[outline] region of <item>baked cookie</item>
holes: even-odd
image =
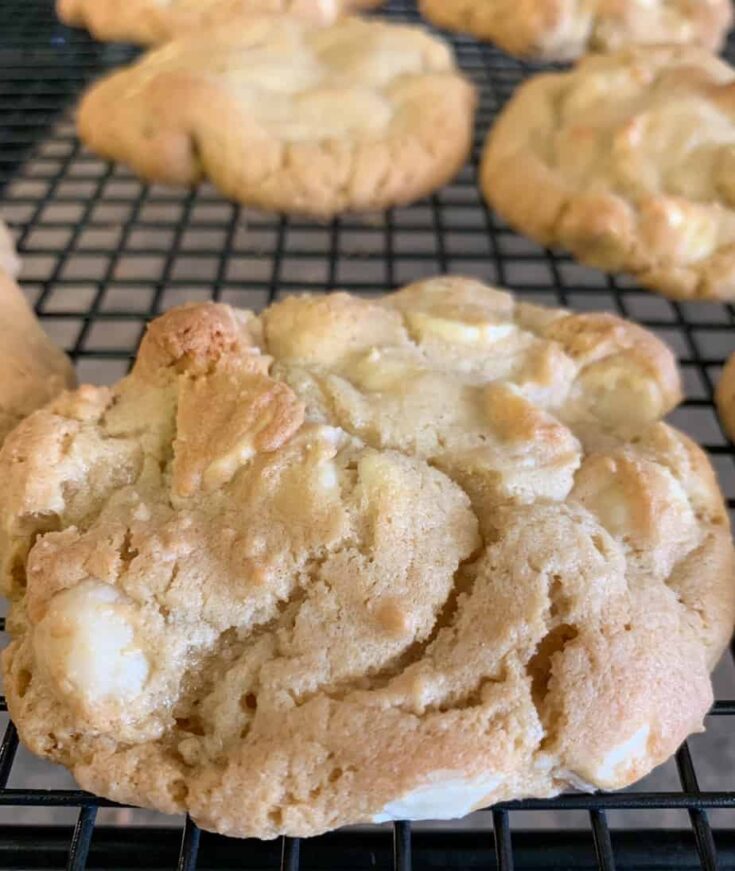
[[[2,371],[0,382],[0,445],[11,430],[27,415],[75,383],[73,368],[65,354],[54,345],[42,329],[19,287],[5,270],[7,264],[14,266],[19,263],[11,247],[8,251],[0,251],[0,364]]]
[[[261,14],[285,13],[309,19],[322,24],[331,24],[343,13],[380,6],[383,0],[163,0],[57,0],[57,13],[62,22],[70,26],[86,28],[99,41],[123,41],[146,45],[158,44],[180,35],[224,22],[242,21]]]
[[[21,263],[16,250],[13,238],[7,226],[4,221],[0,218],[0,271],[4,272],[10,277],[15,278],[19,274],[21,267]]]
[[[495,43],[509,53],[529,58],[552,60],[570,60],[591,52],[615,51],[635,45],[668,44],[700,45],[713,50],[720,48],[732,23],[731,0],[450,0],[419,0],[420,10],[431,23],[452,30],[466,32]]]
[[[544,245],[568,249],[580,261],[606,270],[631,272],[641,284],[677,299],[735,299],[735,103],[731,98],[735,84],[735,70],[703,49],[660,47],[585,58],[573,71],[540,75],[523,85],[504,109],[489,136],[481,168],[481,183],[488,201],[510,225]]]
[[[720,419],[725,431],[731,439],[735,441],[735,352],[729,358],[722,372],[716,388],[715,400]]]
[[[448,46],[418,28],[350,18],[324,29],[290,17],[271,17],[236,29],[222,28],[173,41],[91,87],[78,110],[78,133],[92,151],[128,164],[146,180],[190,186],[207,177],[228,197],[254,207],[326,218],[340,212],[374,210],[415,200],[445,183],[461,168],[472,144],[475,90],[457,69]]]
[[[173,310],[150,324],[131,374],[112,389],[83,387],[21,423],[0,453],[2,582],[13,603],[3,664],[9,710],[28,748],[70,768],[82,787],[117,800],[190,815],[204,828],[239,836],[311,835],[343,824],[406,818],[449,818],[501,799],[627,785],[670,756],[687,734],[699,730],[712,700],[709,673],[729,639],[735,611],[733,553],[726,511],[705,454],[686,437],[659,420],[679,399],[679,378],[672,355],[653,335],[610,314],[576,314],[529,305],[468,279],[426,281],[375,302],[342,294],[287,299],[258,317],[211,302]]]

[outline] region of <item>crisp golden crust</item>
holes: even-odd
[[[15,266],[18,262],[13,247],[0,252],[0,363],[3,375],[0,379],[0,444],[20,420],[67,388],[75,384],[74,371],[66,355],[54,345],[42,329],[17,284],[2,268]]]
[[[727,434],[731,439],[735,440],[735,352],[728,359],[717,384],[715,397],[718,412],[723,426]]]
[[[382,5],[383,0],[163,0],[56,0],[57,17],[67,25],[86,28],[99,41],[122,41],[145,45],[155,45],[203,28],[226,23],[230,26],[239,25],[259,15],[284,13],[322,24],[332,24],[343,14]]]
[[[343,211],[369,211],[412,201],[443,185],[461,168],[471,147],[475,91],[456,68],[448,46],[417,28],[351,18],[322,29],[288,17],[262,19],[239,28],[221,28],[174,41],[93,86],[79,105],[78,128],[81,138],[95,153],[130,164],[142,178],[190,186],[206,176],[228,197],[259,208],[327,217]]]
[[[542,244],[569,249],[580,261],[606,270],[631,272],[641,284],[676,299],[735,299],[735,149],[735,73],[725,62],[698,48],[659,47],[586,58],[571,71],[537,76],[522,86],[501,114],[488,139],[482,163],[481,184],[488,201],[510,224]]]
[[[636,45],[674,44],[697,45],[713,50],[719,50],[732,23],[732,10],[730,0],[462,0],[461,0],[419,0],[420,9],[429,21],[441,27],[470,34],[496,43],[507,52],[524,57],[551,60],[570,60],[591,52],[610,52]]]
[[[64,396],[20,425],[0,453],[2,579],[12,605],[3,664],[9,709],[30,749],[68,766],[83,787],[115,799],[191,815],[201,826],[233,835],[308,835],[357,821],[457,816],[495,800],[556,793],[570,786],[616,788],[629,784],[669,756],[689,733],[700,729],[711,700],[709,672],[728,641],[735,613],[732,547],[727,515],[709,463],[697,445],[659,420],[679,401],[678,373],[671,353],[652,335],[614,316],[543,309],[467,279],[424,281],[375,302],[342,294],[284,299],[259,317],[211,303],[171,311],[150,325],[131,374],[112,389],[88,387]]]

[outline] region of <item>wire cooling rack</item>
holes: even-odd
[[[284,293],[341,289],[372,295],[425,276],[449,271],[473,275],[536,301],[584,309],[608,309],[637,320],[667,340],[680,357],[688,399],[672,418],[708,448],[732,510],[735,503],[735,457],[711,407],[713,387],[725,356],[735,348],[735,312],[729,305],[673,303],[642,291],[627,279],[606,277],[514,235],[483,207],[476,185],[477,155],[493,115],[532,68],[466,38],[453,41],[461,64],[479,86],[481,97],[474,158],[451,185],[417,205],[366,218],[343,218],[326,225],[258,214],[226,202],[207,184],[188,192],[143,185],[122,167],[104,163],[83,150],[74,136],[70,107],[87,81],[135,56],[131,47],[101,45],[56,23],[50,0],[0,0],[0,210],[15,232],[24,261],[23,285],[49,333],[73,355],[82,381],[111,382],[126,372],[147,319],[185,300],[214,298],[257,310]],[[375,869],[605,869],[735,869],[735,668],[730,660],[716,674],[719,697],[708,720],[707,734],[690,740],[671,763],[631,790],[616,794],[578,795],[503,805],[484,813],[474,827],[389,826],[340,831],[310,841],[242,842],[201,833],[188,819],[181,829],[139,825],[133,811],[116,811],[115,826],[99,824],[112,804],[71,788],[57,788],[58,774],[49,766],[38,769],[19,753],[16,730],[8,723],[0,749],[0,868],[237,868],[317,871]],[[417,20],[410,0],[392,0],[384,13],[394,20]],[[76,825],[38,825],[38,813],[52,814],[76,812]]]

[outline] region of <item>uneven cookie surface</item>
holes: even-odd
[[[325,217],[344,211],[366,211],[412,201],[447,182],[463,164],[471,145],[475,92],[458,71],[447,45],[418,28],[348,18],[322,29],[290,17],[271,17],[237,28],[221,28],[171,42],[95,85],[82,100],[78,115],[79,135],[93,151],[130,164],[143,178],[190,186],[206,176],[228,197],[256,207]]]
[[[675,298],[735,299],[735,104],[732,99],[735,71],[723,61],[698,48],[661,47],[586,58],[571,72],[537,76],[521,87],[503,111],[488,138],[482,165],[482,187],[489,202],[511,225],[542,244],[568,249],[581,261],[607,270],[631,272],[641,284]]]
[[[468,33],[496,43],[511,54],[549,60],[567,60],[579,57],[587,52],[610,52],[636,45],[671,44],[698,45],[714,50],[719,49],[732,22],[731,0],[451,0],[419,0],[420,9],[427,19],[438,26]]]
[[[305,18],[323,24],[331,24],[341,15],[347,12],[379,6],[383,0],[162,0],[65,0],[57,0],[57,14],[62,21],[71,26],[85,27],[96,38],[102,41],[126,41],[146,45],[162,43],[174,37],[217,24],[228,23],[234,26],[251,16],[283,13]]]
[[[74,371],[66,355],[56,347],[43,330],[17,284],[4,269],[19,268],[19,262],[9,235],[7,241],[10,247],[0,251],[0,366],[2,370],[0,381],[0,444],[20,420],[67,388],[75,384]],[[2,232],[5,228],[0,223],[0,250],[3,246]]]
[[[234,835],[307,835],[358,821],[457,816],[495,800],[556,793],[570,786],[616,788],[631,783],[669,756],[690,732],[699,730],[712,699],[709,672],[727,642],[733,624],[733,554],[726,513],[707,458],[690,440],[659,420],[679,400],[679,377],[670,351],[643,329],[607,314],[576,314],[533,306],[470,280],[429,280],[374,302],[341,294],[287,299],[258,317],[212,303],[174,310],[151,324],[131,374],[112,389],[85,387],[32,416],[15,431],[0,454],[3,585],[13,602],[3,663],[9,709],[25,743],[35,752],[67,765],[84,788],[123,801],[191,814],[201,826]]]

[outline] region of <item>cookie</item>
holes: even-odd
[[[709,462],[695,443],[660,420],[679,399],[679,379],[672,353],[650,333],[610,314],[574,314],[532,305],[470,280],[442,277],[374,301],[341,294],[286,299],[259,316],[210,302],[173,310],[150,324],[131,374],[112,388],[84,387],[25,420],[0,452],[2,585],[13,601],[3,665],[9,710],[27,747],[69,768],[83,788],[119,801],[190,815],[202,827],[235,836],[310,835],[345,824],[406,818],[452,818],[494,801],[563,791],[627,786],[670,756],[689,733],[700,730],[712,699],[709,673],[730,637],[735,609],[732,547],[727,516]]]
[[[488,138],[481,167],[481,184],[489,204],[513,227],[542,244],[567,249],[581,262],[606,270],[630,272],[641,285],[678,299],[735,299],[735,106],[732,100],[735,72],[723,61],[698,48],[660,47],[585,58],[572,71],[537,75],[519,89],[499,117]]]
[[[717,384],[715,396],[717,410],[724,429],[731,440],[735,440],[735,352],[728,359]]]
[[[57,14],[61,21],[70,26],[86,28],[99,41],[123,41],[146,45],[158,44],[180,35],[224,22],[242,21],[257,15],[277,13],[285,13],[309,19],[322,24],[331,24],[343,13],[380,6],[383,0],[168,0],[162,3],[157,0],[57,0]]]
[[[0,218],[0,271],[4,272],[12,278],[18,277],[21,267],[21,263],[16,250],[13,238],[7,226],[4,221]]]
[[[237,29],[223,28],[173,41],[93,86],[82,100],[78,113],[78,134],[94,153],[129,164],[143,179],[188,186],[208,177],[226,197],[259,208],[326,218],[345,211],[369,211],[410,202],[443,185],[461,168],[471,147],[476,92],[457,69],[448,46],[418,28],[351,18],[322,29],[290,17],[263,19]]]
[[[21,290],[5,269],[9,267],[16,268],[20,265],[13,248],[0,250],[0,365],[4,374],[0,380],[0,445],[11,430],[27,415],[53,398],[66,388],[74,386],[75,381],[73,369],[66,355],[53,344],[41,327]],[[0,238],[0,249],[4,246]]]
[[[470,34],[495,43],[509,53],[528,58],[562,61],[577,58],[588,52],[611,52],[637,45],[670,44],[697,45],[713,50],[719,50],[732,23],[731,0],[590,0],[461,0],[419,0],[419,7],[424,16],[437,26]]]

